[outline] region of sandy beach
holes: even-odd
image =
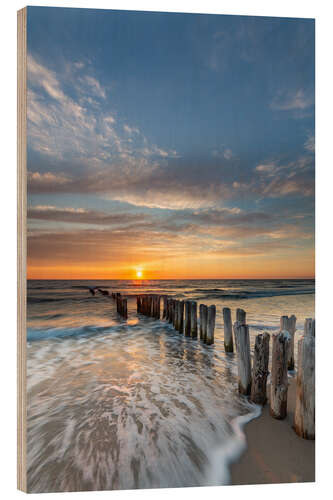
[[[286,419],[281,421],[275,419],[270,416],[268,403],[264,408],[260,417],[252,421],[246,426],[245,431],[248,447],[238,462],[231,466],[231,485],[238,485],[307,482],[315,482],[315,441],[305,440],[297,436],[292,427],[295,404],[295,395],[296,383],[295,379],[290,379],[288,394],[288,414]]]

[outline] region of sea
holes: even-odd
[[[265,331],[271,334],[278,331],[280,316],[293,314],[297,317],[295,341],[302,335],[305,317],[314,317],[315,299],[315,280],[220,280],[29,280],[27,286],[27,470],[29,492],[53,492],[222,485],[230,483],[230,467],[247,448],[244,428],[249,421],[260,415],[260,407],[249,402],[248,398],[237,393],[237,354],[224,352],[222,307],[231,307],[233,322],[236,308],[246,310],[252,351],[255,335]],[[216,306],[215,344],[210,346],[180,334],[169,323],[137,314],[135,296],[139,293],[154,293]],[[109,292],[120,292],[128,297],[128,319],[124,320],[117,313],[113,299],[98,292],[93,296],[89,289],[97,286]]]

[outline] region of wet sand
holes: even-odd
[[[286,419],[282,421],[276,420],[270,416],[268,403],[264,408],[260,417],[252,421],[246,426],[245,431],[248,447],[238,462],[231,466],[231,484],[238,485],[284,483],[305,482],[315,482],[315,441],[305,440],[297,436],[292,427],[295,404],[295,379],[291,379],[288,391],[288,414]]]

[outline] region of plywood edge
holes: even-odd
[[[26,453],[27,449],[26,428],[27,423],[26,412],[26,327],[26,257],[27,253],[26,226],[27,190],[27,176],[26,172],[27,158],[27,90],[26,86],[27,78],[27,7],[17,11],[17,387],[17,488],[27,493]]]

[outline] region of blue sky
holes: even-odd
[[[129,276],[134,269],[143,268],[147,277],[172,277],[172,268],[175,277],[274,276],[291,275],[290,263],[294,268],[294,276],[313,276],[314,211],[314,20],[304,19],[129,12],[123,11],[28,7],[28,124],[29,264],[32,277],[81,276],[83,267],[87,276],[106,275],[110,277]],[[100,249],[96,255],[90,251],[90,242],[99,240]],[[75,249],[70,242],[73,235],[76,239]]]

